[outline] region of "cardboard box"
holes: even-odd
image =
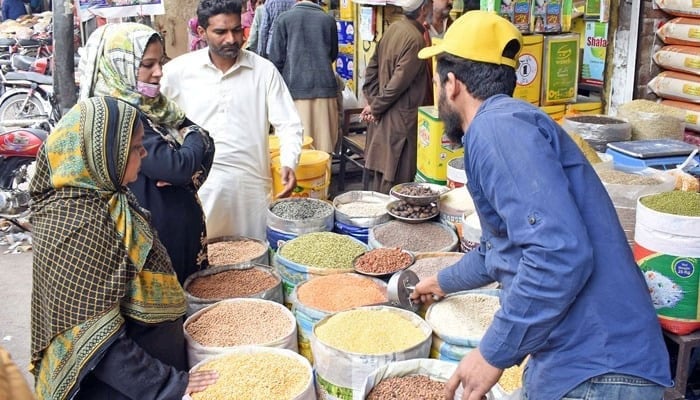
[[[459,145],[452,144],[444,133],[444,124],[438,117],[437,109],[432,106],[426,106],[418,108],[417,132],[417,170],[422,177],[435,181],[446,182],[447,174],[447,164],[451,159],[464,155],[464,149]]]
[[[608,45],[608,23],[604,22],[587,21],[585,30],[580,82],[585,84],[602,86],[604,82],[604,75],[606,55],[606,49]]]
[[[519,56],[518,68],[516,72],[517,82],[513,97],[517,98],[538,106],[539,105],[541,90],[542,68],[543,45],[544,37],[541,35],[527,35],[523,37],[523,48]]]
[[[601,22],[608,22],[609,18],[610,0],[586,0],[584,10],[584,19],[589,20],[593,20]]]
[[[352,55],[343,54],[339,54],[336,60],[336,71],[341,78],[347,80],[354,79],[354,61]]]
[[[340,20],[336,22],[338,33],[338,44],[341,45],[354,44],[354,27],[353,22]]]
[[[576,98],[578,89],[579,65],[579,35],[574,33],[550,36],[545,36],[543,50],[543,61],[542,92],[540,100],[540,104],[544,106],[558,104],[564,104],[574,102]]]

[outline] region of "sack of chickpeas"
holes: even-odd
[[[429,400],[436,399],[443,399],[447,381],[456,370],[457,364],[433,359],[412,359],[403,361],[392,362],[378,368],[366,378],[363,393],[360,399],[367,400],[378,400],[394,398],[417,398]],[[503,400],[502,392],[497,385],[485,395],[487,400]],[[462,399],[462,386],[456,389],[454,399]]]

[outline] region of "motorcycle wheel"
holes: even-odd
[[[28,95],[24,93],[18,93],[7,98],[0,106],[0,121],[18,119],[46,118],[48,114],[39,100],[31,96],[24,107],[23,106]]]

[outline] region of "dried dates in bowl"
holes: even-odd
[[[412,205],[402,200],[398,200],[392,202],[387,205],[387,210],[392,217],[407,222],[420,222],[427,221],[435,217],[439,214],[439,209],[436,201],[427,205]]]

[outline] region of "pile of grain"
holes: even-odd
[[[194,341],[204,346],[219,347],[229,347],[243,345],[260,345],[270,343],[282,339],[294,331],[295,323],[285,311],[282,305],[273,302],[259,301],[224,302],[218,304],[202,314],[196,319],[186,324],[185,329]]]
[[[421,257],[418,255],[415,262],[408,269],[414,272],[421,280],[431,276],[435,275],[442,270],[458,262],[462,257],[462,255],[454,255],[434,257]]]
[[[323,323],[315,325],[314,332],[319,340],[329,346],[348,352],[372,355],[384,354],[403,351],[413,347],[427,339],[426,334],[412,322],[398,313],[386,310],[370,309],[356,309],[354,310],[340,312],[332,316]]]
[[[247,297],[264,291],[270,289],[279,284],[279,279],[269,272],[256,268],[251,268],[247,269],[234,269],[214,274],[198,277],[190,282],[186,288],[187,292],[195,297],[203,299],[223,299],[241,297]]]
[[[602,182],[609,184],[636,185],[656,185],[662,183],[662,181],[656,177],[629,173],[613,169],[602,169],[597,171],[598,174]]]
[[[351,269],[353,261],[359,255],[366,251],[366,247],[351,237],[330,232],[316,232],[302,235],[286,243],[279,252],[279,255],[290,261],[309,267],[336,269]]]
[[[431,306],[425,318],[438,335],[459,338],[482,338],[490,325],[496,312],[500,307],[498,297],[482,294],[469,293],[451,296]]]
[[[207,248],[209,264],[212,266],[220,266],[231,265],[253,260],[266,252],[267,248],[261,243],[257,241],[249,239],[243,239],[234,241],[222,241],[209,243]]]
[[[685,112],[676,108],[642,99],[638,99],[621,105],[617,110],[617,116],[626,119],[632,125],[632,140],[668,138],[673,139],[682,140],[685,129]]]
[[[328,312],[334,312],[346,310],[360,306],[387,302],[386,289],[370,278],[360,276],[352,274],[336,274],[316,277],[300,284],[297,288],[297,295],[299,302],[309,307]]]
[[[372,229],[375,240],[383,247],[390,247],[399,248],[414,252],[426,252],[443,250],[453,244],[454,236],[450,234],[449,228],[445,225],[433,223],[426,223],[412,224],[399,221],[393,221],[380,225]]]
[[[409,376],[388,378],[383,380],[372,389],[365,400],[387,400],[391,399],[412,400],[443,400],[445,397],[446,386],[445,382],[440,382],[423,375],[413,375]]]
[[[383,215],[387,213],[386,208],[386,203],[372,202],[360,201],[338,204],[337,206],[337,210],[350,217],[356,218],[367,217],[375,217]]]
[[[685,216],[696,217],[700,217],[700,193],[687,192],[681,191],[672,191],[643,197],[639,200],[642,204],[651,209],[662,213]]]
[[[302,393],[309,385],[311,378],[308,367],[298,360],[281,354],[267,353],[241,354],[236,353],[207,362],[198,369],[200,371],[213,370],[218,372],[218,379],[216,383],[208,387],[205,391],[191,394],[192,400],[222,400],[226,399],[245,400],[276,399],[293,399]]]

